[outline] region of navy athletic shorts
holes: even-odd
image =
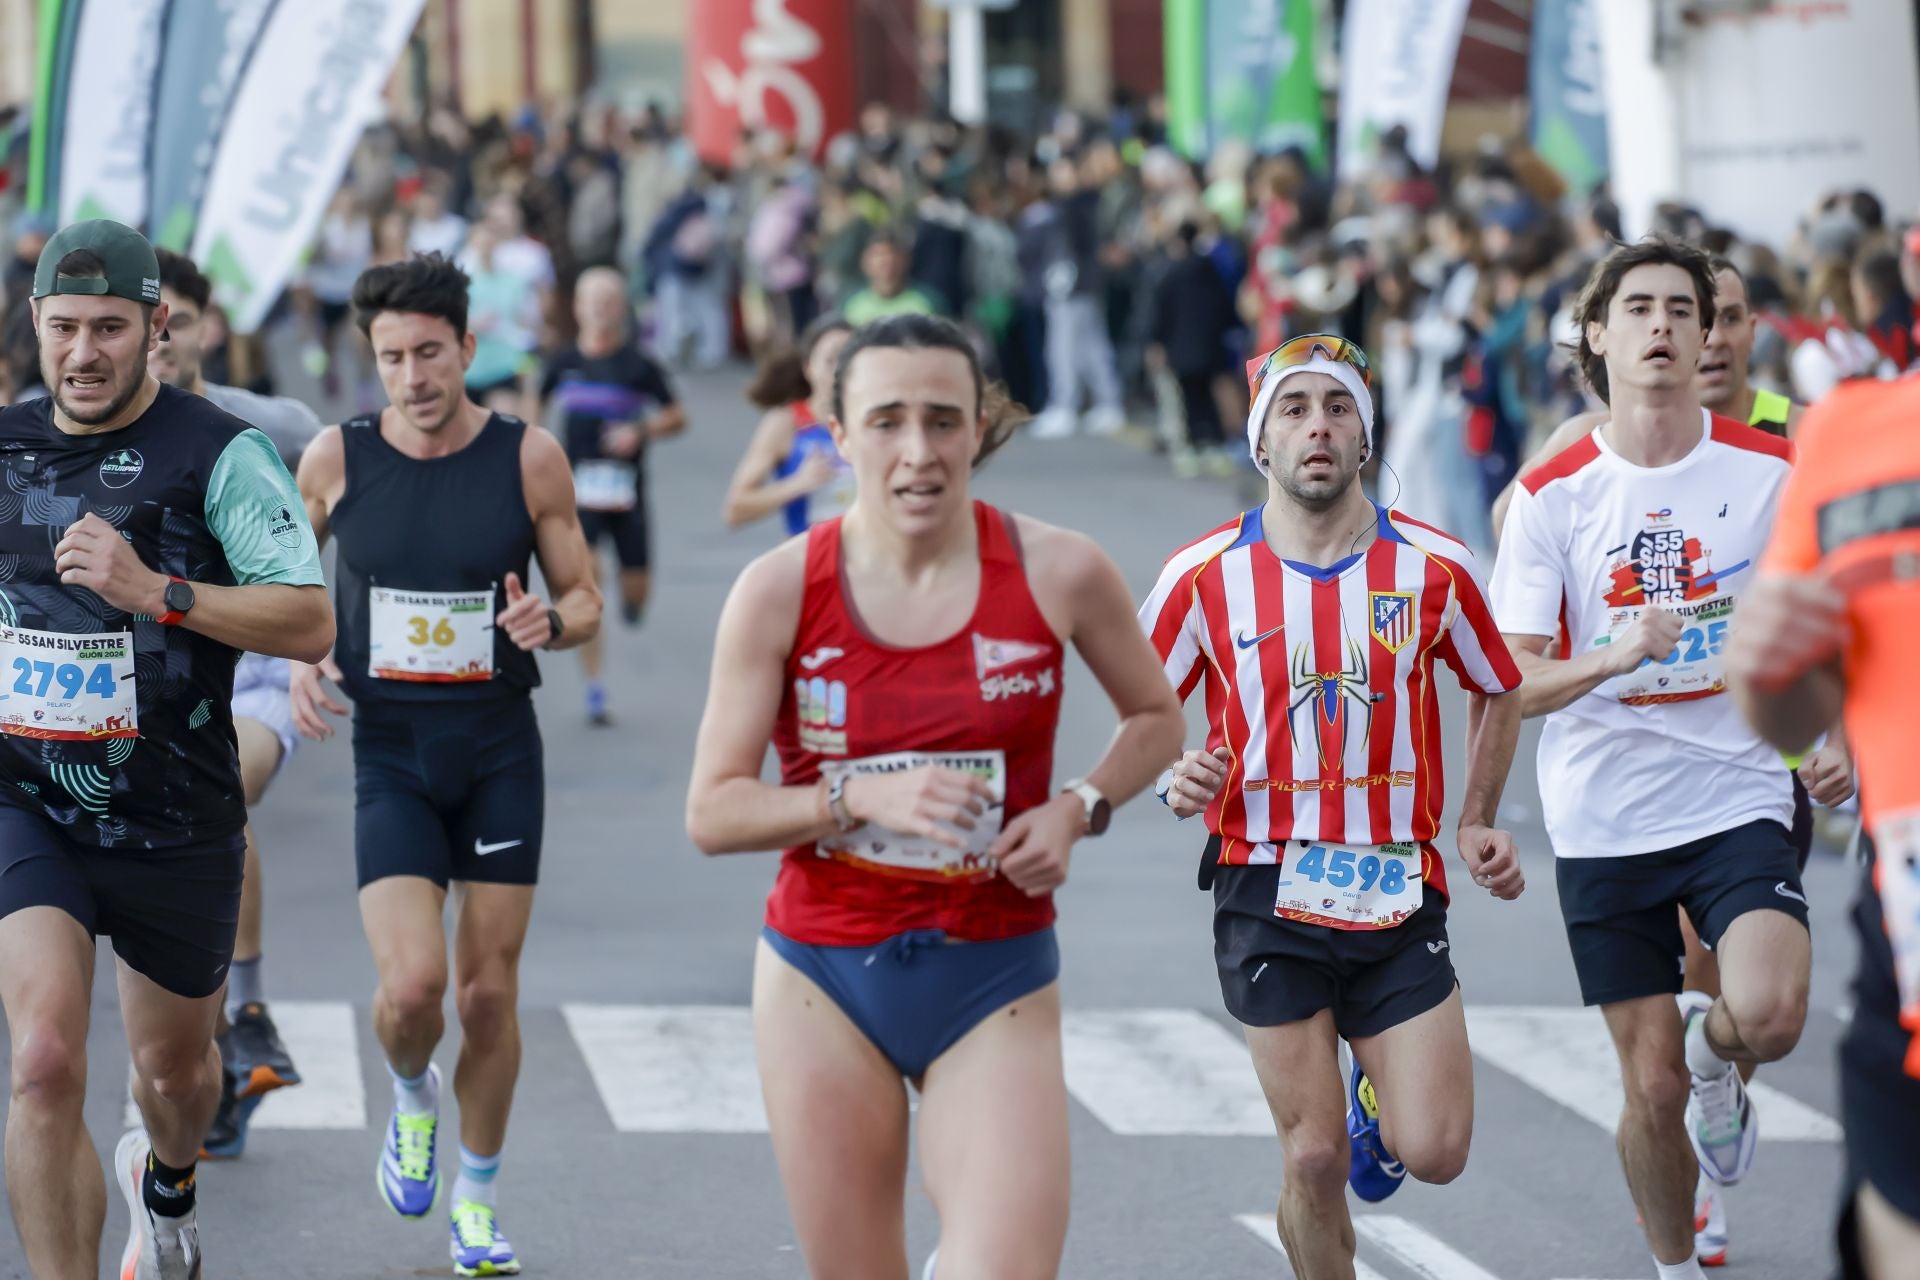
[[[907,931],[870,946],[831,946],[800,943],[764,926],[763,937],[781,958],[816,983],[905,1078],[918,1079],[939,1056],[994,1012],[1058,979],[1060,954],[1052,926],[1008,939],[980,942],[954,942],[939,930]]]
[[[1801,881],[1798,855],[1786,826],[1765,818],[1661,851],[1614,857],[1556,859],[1556,875],[1560,904],[1584,1004],[1594,1006],[1659,995],[1675,995],[1681,990],[1684,947],[1676,906],[1684,908],[1705,945],[1715,947],[1733,920],[1752,910],[1780,910],[1807,926],[1810,919]]]

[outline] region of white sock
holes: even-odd
[[[455,1205],[464,1200],[471,1200],[497,1209],[497,1193],[496,1180],[501,1161],[500,1154],[482,1157],[473,1153],[462,1144],[460,1151],[460,1167],[449,1204]]]
[[[407,1114],[433,1114],[437,1112],[437,1088],[430,1069],[415,1078],[404,1077],[389,1065],[389,1071],[394,1083],[395,1106],[398,1110]]]
[[[1701,1013],[1691,1019],[1685,1031],[1685,1060],[1692,1074],[1703,1079],[1717,1079],[1725,1070],[1729,1063],[1714,1051],[1706,1036],[1707,1013]]]
[[[1696,1256],[1691,1256],[1685,1262],[1677,1264],[1666,1264],[1655,1261],[1658,1280],[1705,1280],[1704,1274],[1700,1267]]]

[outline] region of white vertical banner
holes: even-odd
[[[1699,23],[1661,22],[1653,0],[1609,0],[1598,6],[1605,57],[1612,182],[1630,236],[1645,231],[1654,204],[1677,200],[1746,238],[1782,247],[1819,197],[1838,188],[1867,188],[1880,197],[1891,215],[1920,208],[1920,60],[1916,59],[1915,7],[1892,0],[1845,0],[1706,14]]]
[[[162,52],[162,22],[167,0],[89,0],[80,11],[72,54],[68,64],[61,141],[58,217],[62,225],[83,219],[110,218],[138,228],[148,215],[149,138]]]
[[[329,3],[282,3],[275,7],[238,85],[202,201],[191,254],[210,278],[236,332],[257,329],[314,236],[364,127],[380,114],[382,89],[426,0],[335,0]]]
[[[1597,5],[1607,117],[1610,191],[1620,210],[1624,234],[1632,240],[1648,231],[1655,206],[1680,195],[1682,170],[1675,68],[1655,62],[1658,15],[1655,0],[1612,0]]]
[[[1338,163],[1340,172],[1350,174],[1366,166],[1373,154],[1378,137],[1397,125],[1406,127],[1410,155],[1428,168],[1438,160],[1442,126],[1469,0],[1351,0],[1347,8],[1342,34],[1339,116]]]
[[[1783,246],[1814,201],[1835,187],[1865,187],[1881,197],[1892,217],[1920,210],[1920,58],[1916,58],[1915,5],[1894,0],[1839,0],[1820,4],[1774,5],[1753,13],[1721,16],[1683,30],[1684,68],[1677,81],[1685,201],[1746,237]]]

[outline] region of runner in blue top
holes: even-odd
[[[722,513],[730,526],[738,528],[782,510],[789,534],[804,533],[813,523],[842,514],[854,496],[852,472],[834,444],[827,424],[836,361],[854,327],[844,319],[830,314],[817,320],[804,331],[793,349],[767,362],[748,391],[749,401],[766,411],[731,481]]]

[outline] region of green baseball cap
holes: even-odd
[[[36,266],[32,296],[38,299],[53,295],[116,296],[151,306],[160,302],[160,271],[156,253],[147,239],[134,229],[113,220],[98,219],[74,223],[57,232],[46,244]],[[87,250],[104,262],[105,276],[78,277],[58,274],[57,265],[75,250]]]

